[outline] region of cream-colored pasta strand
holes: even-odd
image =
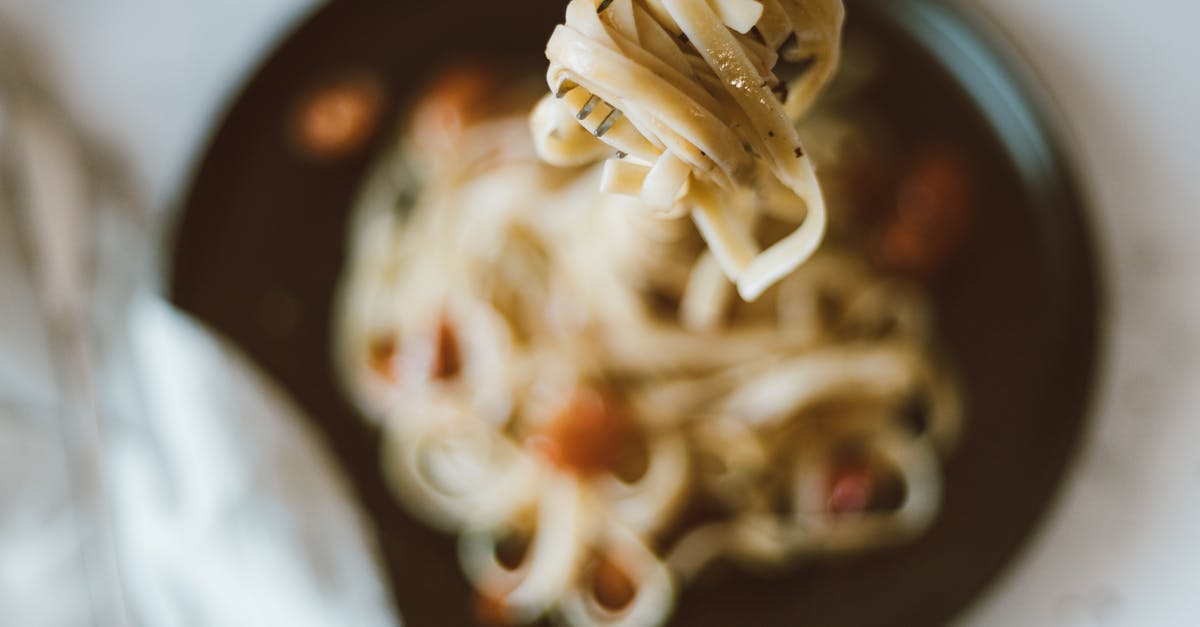
[[[544,154],[553,162],[584,162],[598,151],[593,141],[569,157],[557,150],[570,134],[562,126],[573,111],[580,125],[632,161],[606,164],[603,190],[637,195],[653,207],[692,210],[701,231],[742,298],[751,302],[810,257],[822,240],[826,226],[826,208],[811,160],[804,150],[784,105],[773,91],[781,82],[768,70],[779,58],[770,46],[793,42],[787,53],[814,57],[800,79],[806,86],[796,97],[805,109],[836,64],[842,15],[839,3],[809,7],[798,0],[720,0],[712,3],[687,0],[657,0],[653,2],[573,0],[568,6],[566,23],[555,30],[547,47],[548,81],[563,110],[555,117],[545,112],[554,104],[544,98],[534,114],[533,129]],[[723,216],[723,190],[752,185],[766,175],[779,179],[808,209],[797,230],[763,252],[754,244],[751,229]],[[673,41],[688,40],[692,57]],[[759,26],[760,42],[744,34]],[[783,22],[792,39],[783,38],[779,23]]]

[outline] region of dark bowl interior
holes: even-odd
[[[971,250],[934,291],[942,332],[964,379],[969,404],[966,440],[946,465],[947,491],[943,510],[929,533],[910,545],[853,558],[808,564],[781,578],[761,579],[742,574],[708,578],[683,593],[674,623],[682,625],[932,625],[945,623],[981,592],[1031,533],[1060,480],[1083,425],[1096,342],[1097,292],[1090,248],[1078,191],[1020,70],[977,22],[939,3],[914,0],[866,0],[849,3],[848,36],[873,38],[886,52],[885,72],[875,94],[889,118],[913,136],[944,136],[969,149],[980,177],[982,204]],[[540,47],[562,12],[562,1],[541,0],[527,3],[333,3],[310,18],[268,60],[231,108],[196,174],[176,236],[171,288],[173,301],[241,346],[296,398],[346,469],[378,540],[397,605],[410,626],[472,624],[469,591],[454,557],[453,541],[414,522],[387,493],[378,466],[378,436],[359,417],[336,384],[331,355],[331,307],[344,256],[348,213],[365,171],[390,134],[391,117],[363,149],[340,159],[317,162],[298,158],[288,144],[286,119],[301,95],[327,78],[363,71],[382,82],[387,112],[398,112],[416,87],[450,60],[465,58],[514,58],[536,71],[544,62]]]

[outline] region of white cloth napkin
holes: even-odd
[[[30,77],[12,36],[0,31],[0,624],[34,627],[87,625],[222,626],[226,625],[379,626],[398,624],[368,533],[340,473],[300,413],[241,356],[161,300],[148,285],[151,237],[148,218],[109,158],[85,141]]]

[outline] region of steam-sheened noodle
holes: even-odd
[[[519,623],[547,616],[566,625],[657,625],[667,620],[680,587],[718,560],[767,572],[823,555],[857,551],[913,537],[927,527],[940,506],[940,457],[954,447],[962,414],[957,387],[941,359],[928,306],[920,288],[874,269],[838,230],[854,228],[852,219],[834,220],[833,238],[819,249],[827,209],[793,120],[808,109],[837,64],[841,3],[764,0],[574,0],[548,46],[551,82],[563,96],[543,98],[534,109],[532,135],[524,115],[509,112],[455,122],[454,137],[439,139],[422,113],[363,187],[337,321],[341,370],[364,411],[378,419],[385,439],[384,470],[398,498],[417,518],[459,537],[459,560],[491,619]],[[809,138],[833,137],[848,125],[835,111],[822,111],[800,129]],[[771,71],[780,48],[802,66],[781,100]],[[833,189],[848,183],[833,150],[819,150],[824,182]],[[758,240],[780,242],[759,254]]]
[[[843,13],[840,0],[607,0],[571,0],[565,23],[556,28],[547,46],[548,80],[554,92],[539,103],[532,121],[541,156],[552,163],[574,165],[593,161],[610,146],[623,156],[606,161],[602,186],[605,190],[636,194],[654,208],[689,210],[724,273],[737,284],[740,295],[750,301],[801,264],[817,248],[825,231],[826,209],[810,158],[806,155],[788,111],[804,112],[836,67]],[[801,223],[793,232],[765,250],[751,237],[757,214],[768,211]],[[781,185],[795,195],[783,203],[733,202],[735,189]],[[801,65],[799,76],[786,84],[772,71],[781,58]]]

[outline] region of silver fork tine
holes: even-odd
[[[578,120],[582,121],[589,117],[592,112],[601,101],[599,97],[593,94],[585,103],[576,116]]]
[[[622,115],[621,111],[613,108],[597,127],[595,131],[595,135],[597,138],[602,137],[621,119]]]

